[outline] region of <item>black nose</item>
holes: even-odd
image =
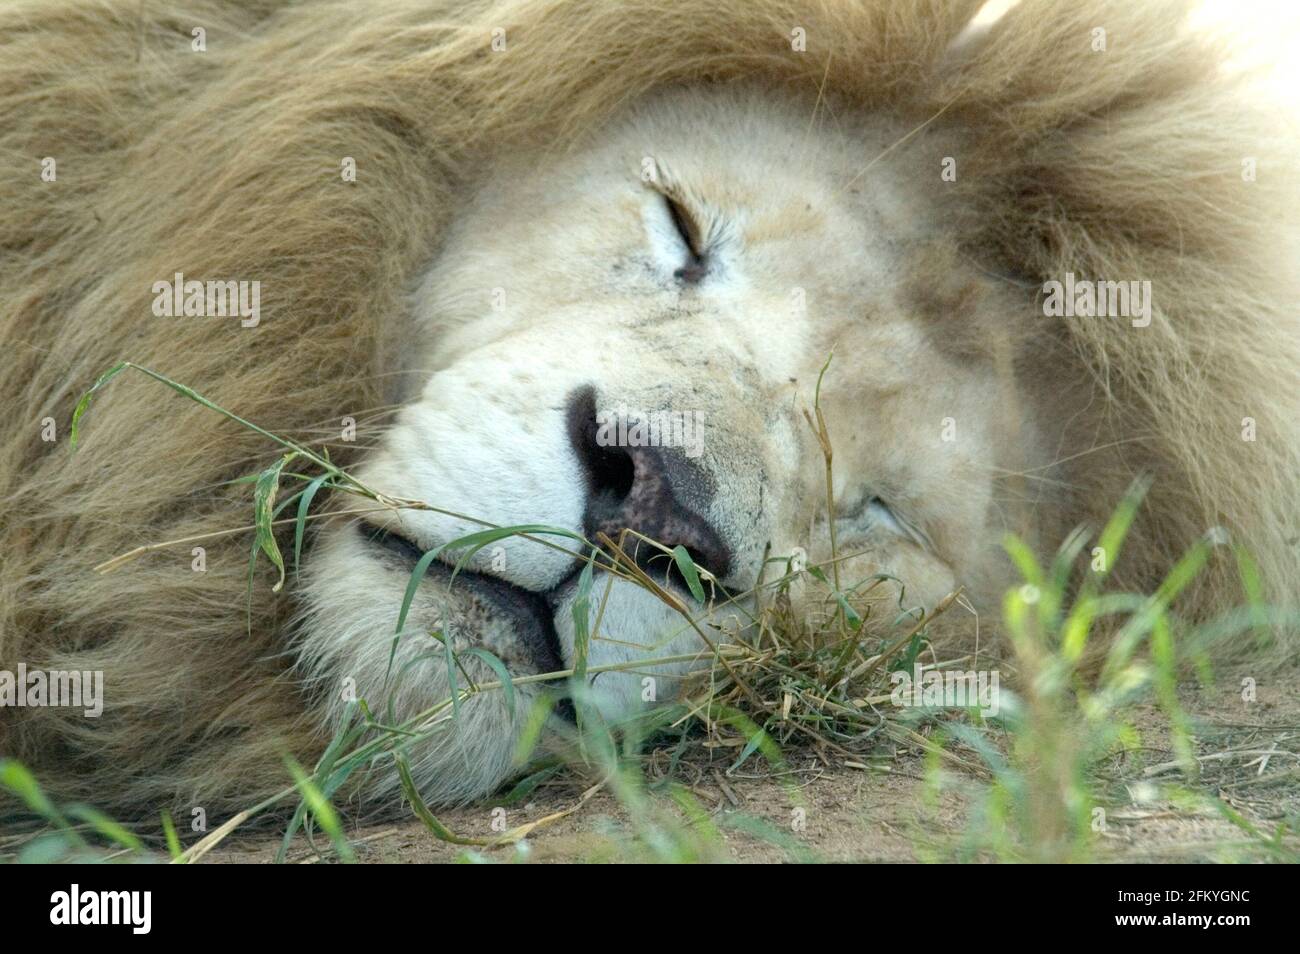
[[[587,501],[584,518],[586,536],[594,541],[601,532],[617,542],[624,530],[632,530],[668,548],[683,546],[694,562],[721,580],[731,571],[731,554],[719,535],[699,513],[711,500],[715,489],[710,475],[678,447],[620,445],[613,436],[628,433],[631,428],[611,426],[614,416],[602,413],[599,420],[594,390],[585,387],[570,396],[567,415],[570,440],[587,479]],[[674,562],[660,550],[630,536],[624,542],[626,551],[659,583],[666,578],[682,583]]]

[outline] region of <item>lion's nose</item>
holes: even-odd
[[[584,518],[585,532],[594,541],[601,532],[617,542],[627,529],[669,548],[684,546],[694,562],[722,580],[731,570],[731,554],[726,544],[702,514],[713,497],[713,482],[708,473],[681,448],[667,445],[645,428],[638,428],[636,414],[597,409],[595,391],[585,387],[570,397],[567,414],[570,440],[588,483]],[[676,573],[674,562],[660,550],[629,534],[624,540],[624,548],[656,581]]]

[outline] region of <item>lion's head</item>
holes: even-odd
[[[247,584],[248,539],[222,533],[249,521],[247,486],[228,483],[274,452],[262,437],[137,382],[115,384],[92,413],[77,457],[23,433],[5,444],[5,489],[24,504],[6,519],[3,662],[106,671],[105,716],[93,725],[53,710],[0,723],[0,739],[69,789],[109,803],[169,797],[190,804],[274,789],[284,746],[310,759],[358,696],[410,717],[448,695],[447,662],[431,631],[494,654],[517,676],[572,668],[579,615],[601,622],[587,659],[596,707],[615,718],[672,696],[690,661],[657,666],[650,694],[637,659],[697,653],[703,635],[745,639],[741,606],[717,599],[691,624],[649,592],[597,569],[584,585],[581,539],[616,539],[653,579],[689,602],[676,547],[724,593],[748,591],[769,563],[827,559],[833,541],[848,577],[889,576],[905,604],[931,606],[960,586],[975,611],[992,610],[1012,574],[1000,543],[1012,531],[1047,553],[1075,526],[1098,526],[1139,475],[1152,486],[1120,572],[1133,587],[1151,588],[1190,542],[1219,525],[1249,542],[1275,596],[1296,569],[1297,371],[1292,193],[1269,176],[1243,177],[1243,157],[1266,169],[1287,160],[1265,109],[1220,71],[1221,56],[1183,22],[1183,5],[1027,1],[981,33],[968,26],[979,4],[874,3],[807,13],[764,1],[694,7],[660,2],[520,4],[429,12],[428,3],[209,5],[209,56],[194,63],[163,19],[144,32],[75,1],[48,15],[49,31],[3,41],[0,109],[11,115],[34,83],[59,137],[46,144],[32,121],[7,126],[0,144],[11,155],[55,155],[59,179],[4,185],[18,214],[0,227],[0,244],[21,252],[0,268],[7,341],[24,343],[6,393],[21,419],[65,418],[78,393],[118,357],[151,366],[270,431],[327,446],[365,486],[430,508],[364,508],[345,496],[310,535],[286,594]],[[495,694],[470,699],[451,733],[412,752],[417,784],[436,801],[483,795],[506,777],[529,709]],[[175,275],[260,282],[260,320],[158,315],[149,289]],[[400,640],[394,629],[415,566],[430,551],[489,526],[533,528],[476,551],[441,550],[414,593]],[[1209,614],[1234,600],[1233,566],[1222,560],[1186,600],[1188,613]],[[72,50],[101,80],[93,93],[47,68]],[[138,544],[179,540],[107,574],[89,568]],[[1120,314],[1084,314],[1083,287],[1124,304]],[[92,55],[77,44],[92,29],[113,39]],[[80,778],[41,752],[93,766]],[[383,794],[397,783],[381,771],[367,785]]]
[[[837,539],[852,574],[886,573],[906,582],[906,599],[931,607],[961,580],[987,594],[1008,505],[998,478],[1031,466],[1050,474],[1055,452],[1000,384],[998,343],[1032,315],[958,252],[941,226],[943,201],[908,169],[919,161],[914,150],[887,154],[864,182],[863,155],[882,155],[909,130],[895,119],[876,119],[809,132],[812,99],[791,99],[764,89],[685,91],[654,97],[561,155],[507,159],[483,175],[432,265],[416,284],[403,350],[412,393],[356,472],[365,484],[458,514],[389,510],[323,531],[314,551],[302,650],[324,682],[353,673],[363,696],[379,697],[388,677],[394,613],[420,555],[483,527],[547,524],[593,540],[631,530],[669,548],[682,546],[731,593],[751,590],[766,558],[829,557],[824,456],[806,419],[821,370],[835,352],[820,404],[832,428]],[[453,587],[428,586],[420,626],[458,630],[465,645],[484,645],[522,671],[552,672],[572,665],[580,563],[568,549],[517,536],[480,552]],[[596,577],[602,638],[592,642],[589,663],[596,666],[696,651],[701,637],[672,608],[636,584],[618,579],[606,595],[603,572]],[[446,691],[444,661],[425,640],[407,639],[398,660],[425,659],[401,696],[412,714]],[[607,717],[625,716],[642,702],[644,671],[601,673],[592,684]],[[671,558],[636,537],[629,545],[660,580],[673,575]],[[496,740],[488,779],[507,768],[514,746],[509,732],[486,729]],[[458,793],[482,787],[463,772],[430,770],[430,778]]]

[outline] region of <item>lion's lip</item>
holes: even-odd
[[[524,588],[496,576],[463,568],[455,573],[455,586],[464,588],[510,620],[539,673],[559,672],[565,668],[554,620],[554,611],[545,594]],[[362,522],[357,524],[358,531],[367,545],[399,558],[409,571],[424,557],[426,551],[410,539],[393,530]],[[453,567],[434,558],[427,566],[426,576],[452,583]]]

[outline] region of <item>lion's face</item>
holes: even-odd
[[[931,605],[960,583],[979,587],[998,534],[993,479],[1010,461],[996,353],[975,334],[997,295],[952,255],[940,289],[916,276],[943,246],[939,167],[921,170],[874,159],[905,131],[889,123],[808,134],[808,110],[761,95],[681,93],[656,100],[573,153],[505,160],[487,175],[413,297],[405,356],[421,383],[356,475],[372,488],[500,526],[545,524],[593,539],[627,529],[687,550],[733,594],[754,586],[767,554],[778,577],[801,548],[812,562],[829,558],[824,455],[809,420],[819,373],[834,352],[819,398],[832,443],[837,541],[845,587],[883,571],[906,583],[906,605]],[[444,629],[462,645],[483,645],[518,675],[572,666],[580,563],[564,551],[516,536],[485,547],[447,589],[456,550],[434,565],[414,604],[393,671],[418,658],[397,689],[398,712],[417,712],[446,694],[445,659],[422,631]],[[484,525],[441,513],[406,511],[330,528],[316,550],[304,653],[319,676],[356,679],[360,696],[381,697],[396,619],[410,573],[419,554]],[[701,638],[678,614],[644,589],[597,572],[591,592],[591,667],[699,651]],[[611,717],[671,696],[684,664],[596,676],[595,701]],[[486,777],[505,772],[513,740],[500,705],[485,702],[460,717]],[[661,551],[628,537],[649,573],[693,605]],[[733,638],[745,620],[745,601],[704,615],[710,638]],[[573,539],[536,533],[559,548],[581,549]]]

